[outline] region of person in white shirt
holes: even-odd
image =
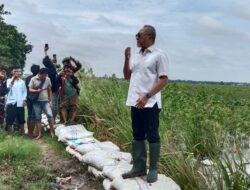
[[[135,56],[131,55],[131,48],[129,47],[125,49],[125,61],[123,71],[125,79],[130,80],[128,95],[126,105],[131,107],[131,112],[133,136],[132,146],[133,168],[129,171],[121,175],[124,179],[129,178],[147,175],[147,180],[150,183],[157,181],[158,176],[157,167],[160,155],[159,117],[159,113],[161,108],[161,90],[168,84],[168,68],[169,62],[167,57],[162,50],[158,49],[154,46],[156,36],[156,32],[154,27],[150,25],[146,25],[136,34],[137,46],[141,49]],[[146,144],[145,140],[147,140],[149,144],[149,173],[147,174],[147,169],[146,165],[147,161],[147,157]]]
[[[7,87],[8,91],[7,98],[6,106],[7,104],[6,117],[6,123],[9,135],[10,134],[12,133],[12,129],[13,123],[14,123],[16,119],[20,128],[19,130],[22,135],[24,134],[25,113],[24,108],[26,104],[27,93],[27,89],[24,81],[20,78],[21,74],[21,70],[19,66],[14,66],[12,69],[12,78],[8,79],[7,80]]]

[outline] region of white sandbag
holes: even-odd
[[[88,138],[73,140],[69,140],[67,143],[70,147],[74,149],[78,146],[83,144],[87,144],[99,142],[99,141],[92,137],[88,137]]]
[[[133,168],[131,167],[134,166],[128,163],[122,162],[115,166],[104,166],[103,171],[103,175],[104,175],[110,179],[111,180],[112,180],[117,177],[122,175],[124,173],[128,171]]]
[[[247,164],[246,167],[246,171],[249,176],[250,174],[250,164]]]
[[[104,178],[103,173],[102,175],[102,171],[98,170],[95,168],[91,166],[88,166],[88,172],[93,175],[97,178]]]
[[[111,181],[109,179],[105,179],[104,178],[103,183],[104,190],[111,190]]]
[[[54,129],[60,128],[61,127],[65,127],[65,125],[61,123],[56,124],[54,125]]]
[[[158,176],[158,180],[155,182],[150,184],[148,183],[142,178],[136,177],[138,178],[123,179],[121,176],[117,177],[112,181],[111,186],[117,190],[180,190],[180,188],[172,179],[167,177],[164,175],[159,174]]]
[[[56,136],[58,136],[62,133],[67,132],[65,131],[75,130],[82,131],[82,130],[86,131],[86,128],[82,125],[79,124],[77,125],[66,126],[62,124],[59,124],[55,129]]]
[[[77,151],[83,155],[87,154],[88,152],[93,151],[101,150],[101,149],[98,145],[98,143],[91,143],[87,144],[84,144],[80,145],[75,148],[76,150]]]
[[[67,148],[66,146],[66,151],[74,157],[75,157],[80,161],[82,161],[82,155],[78,152],[68,146]]]
[[[86,163],[93,166],[98,169],[102,171],[104,166],[112,166],[117,165],[122,162],[125,162],[130,163],[132,159],[132,157],[130,153],[126,153],[117,151],[113,151],[97,150],[93,150],[83,155],[82,160]]]
[[[99,145],[100,146],[102,150],[106,150],[115,151],[120,151],[120,148],[112,142],[110,141],[103,141],[105,142],[100,142]]]
[[[62,132],[62,131],[66,129],[66,126],[61,124],[62,125],[57,125],[57,127],[55,129],[55,134],[58,138],[59,136]]]
[[[86,138],[93,137],[93,132],[88,131],[81,125],[71,125],[73,126],[68,126],[63,128],[62,130],[61,128],[58,138],[58,140],[61,141],[66,139],[67,140],[71,140],[82,139]]]
[[[85,144],[80,145],[76,147],[76,150],[82,154],[85,154],[91,151],[97,150],[114,151],[118,151],[120,150],[118,146],[109,141],[104,141],[106,142],[100,142]]]

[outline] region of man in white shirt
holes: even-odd
[[[27,89],[24,81],[20,78],[21,74],[21,70],[20,67],[16,66],[12,68],[12,78],[8,79],[7,80],[7,87],[8,91],[7,100],[6,105],[7,103],[6,117],[6,121],[8,132],[10,135],[12,132],[12,125],[17,118],[18,124],[20,127],[20,133],[24,135],[24,127],[25,119],[24,106],[26,105]]]
[[[135,56],[131,56],[131,49],[129,46],[125,51],[125,61],[123,71],[125,79],[130,80],[127,102],[126,105],[131,107],[131,111],[133,135],[132,147],[133,163],[133,167],[129,172],[122,174],[123,178],[129,178],[147,175],[147,170],[146,166],[147,156],[146,145],[145,140],[147,139],[149,146],[149,172],[147,176],[147,181],[150,183],[157,181],[158,174],[157,169],[157,164],[159,160],[160,154],[159,118],[159,114],[161,107],[161,90],[168,84],[168,66],[169,62],[167,56],[160,50],[154,47],[156,32],[154,27],[150,25],[146,25],[136,34],[137,46],[142,49]]]

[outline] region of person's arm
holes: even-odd
[[[23,81],[22,95],[23,93],[23,103],[25,107],[26,104],[27,94],[27,90],[26,85]]]
[[[130,80],[132,71],[131,72],[129,61],[130,63],[131,52],[131,48],[129,47],[128,46],[125,50],[125,60],[123,70],[124,77],[126,80]]]
[[[74,88],[77,90],[78,96],[80,93],[80,87],[78,78],[73,75],[71,77]]]
[[[29,90],[29,92],[34,93],[38,93],[42,90],[39,88],[40,89],[35,89],[34,87],[34,83],[32,79],[31,78],[29,85],[28,84]]]
[[[81,69],[82,66],[80,62],[75,60],[73,57],[70,57],[71,59],[75,64],[75,66],[72,66],[72,69],[74,73]]]
[[[155,86],[151,89],[149,93],[151,95],[149,96],[153,96],[155,95],[159,92],[167,85],[168,81],[168,77],[166,76],[161,76]],[[145,95],[141,97],[137,100],[136,105],[137,108],[143,108],[146,104],[149,101],[147,100],[151,97],[147,97],[147,95]]]
[[[50,106],[52,109],[53,104],[52,99],[52,92],[51,87],[48,87],[48,91],[49,99]]]
[[[139,108],[143,108],[151,97],[152,96],[156,95],[159,92],[167,85],[168,81],[168,69],[169,61],[167,57],[164,53],[161,53],[158,58],[156,65],[156,68],[159,78],[158,82],[156,83],[148,93],[138,99],[136,103],[136,107]]]
[[[54,66],[52,62],[47,53],[48,50],[46,49],[43,51],[45,52],[45,56],[43,60],[43,65],[48,68],[53,68]]]

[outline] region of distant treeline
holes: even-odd
[[[250,83],[242,82],[231,82],[215,81],[201,81],[185,80],[169,80],[169,83],[177,83],[194,84],[199,84],[216,85],[221,85],[242,86],[250,86]],[[124,78],[117,78],[116,76],[114,73],[112,76],[108,76],[106,75],[102,77],[98,77],[96,78],[103,79],[112,78],[116,78],[119,80],[124,80]]]
[[[170,83],[181,83],[196,84],[203,84],[218,85],[228,85],[243,86],[250,86],[250,83],[249,83],[243,82],[245,83],[237,82],[227,82],[219,81],[221,82],[217,81],[201,81],[185,80],[170,80]]]

